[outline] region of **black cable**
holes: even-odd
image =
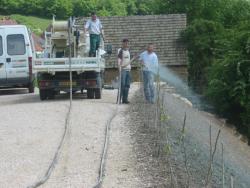
[[[71,104],[70,104],[66,117],[64,127],[64,132],[61,139],[59,146],[58,146],[52,161],[49,167],[43,177],[38,181],[27,187],[28,188],[36,188],[45,183],[49,178],[51,174],[54,169],[58,159],[60,151],[62,147],[65,137],[65,136],[67,132],[70,118],[71,108]]]

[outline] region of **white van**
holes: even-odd
[[[34,87],[33,83],[34,77],[32,71],[32,65],[34,50],[33,42],[31,34],[25,25],[2,25],[0,28],[0,87],[24,87],[28,88],[30,94],[34,92]]]

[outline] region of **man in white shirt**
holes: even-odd
[[[131,62],[135,60],[136,57],[135,57],[131,59],[129,47],[128,45],[129,41],[128,39],[123,39],[122,42],[122,48],[119,49],[118,54],[118,65],[121,79],[120,82],[121,86],[120,91],[120,96],[117,97],[121,99],[123,104],[127,104],[129,103],[128,99],[129,87],[130,89],[131,75],[130,73],[131,69]],[[120,102],[119,100],[118,102]]]
[[[85,34],[88,31],[90,35],[90,49],[89,56],[91,57],[95,57],[96,55],[96,49],[97,51],[100,45],[100,38],[103,33],[103,29],[102,25],[100,21],[97,17],[95,12],[92,12],[91,15],[91,19],[88,20],[85,25]]]
[[[143,74],[144,92],[145,98],[148,103],[154,103],[155,101],[155,97],[154,78],[154,74],[157,74],[158,70],[158,58],[155,52],[154,51],[154,46],[153,44],[149,44],[147,48],[147,50],[140,54],[140,60],[143,66]]]

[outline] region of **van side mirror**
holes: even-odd
[[[106,51],[108,55],[111,55],[112,53],[112,44],[107,44],[106,47]]]

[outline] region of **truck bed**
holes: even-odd
[[[35,59],[34,62],[33,68],[34,72],[50,72],[65,71],[69,71],[69,66],[70,68],[69,62],[69,58],[38,58],[40,59]],[[90,71],[101,72],[105,67],[104,59],[103,58],[93,57],[86,57],[82,58],[71,58],[71,67],[72,71],[77,71],[81,72]]]

